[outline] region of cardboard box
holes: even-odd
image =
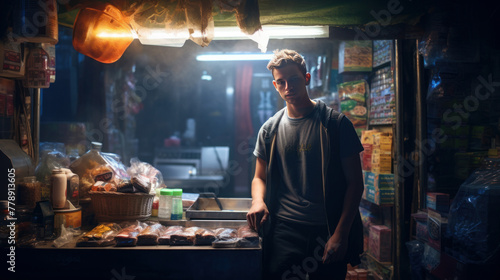
[[[372,48],[372,41],[368,40],[364,41],[357,40],[355,41],[342,41],[339,46],[339,73],[348,72],[368,72],[372,71],[372,61],[373,55]]]
[[[363,195],[364,199],[378,205],[385,205],[394,203],[394,174],[388,174],[369,172],[364,171],[365,189]]]
[[[428,192],[426,196],[426,204],[428,209],[431,209],[441,213],[448,213],[450,207],[449,194],[444,193]]]
[[[427,244],[433,248],[440,252],[441,251],[444,234],[446,231],[448,220],[446,217],[444,217],[438,212],[428,209],[427,227],[428,235],[428,239]]]
[[[386,226],[382,225],[372,225],[370,228],[369,249],[369,253],[380,262],[391,262],[391,251],[392,247],[391,240],[391,229]]]
[[[361,143],[364,144],[369,144],[373,145],[373,135],[379,131],[375,130],[364,130],[363,132],[362,130]]]
[[[374,149],[378,149],[388,151],[392,151],[392,144],[393,140],[392,133],[385,133],[379,132],[373,134],[373,143]]]

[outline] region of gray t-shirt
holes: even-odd
[[[323,197],[321,169],[320,124],[318,105],[316,105],[313,111],[305,117],[297,119],[289,118],[286,109],[279,124],[277,134],[277,163],[282,180],[278,190],[279,209],[278,207],[277,217],[286,220],[313,225],[326,224],[326,218]],[[363,150],[362,146],[350,121],[345,117],[340,126],[340,149],[342,158],[358,153]],[[254,152],[254,155],[266,161],[263,135],[260,131]]]

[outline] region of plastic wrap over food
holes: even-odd
[[[170,236],[170,245],[193,245],[196,235],[196,231],[201,228],[199,227],[187,227],[189,228],[185,228],[182,232],[178,232],[174,233]]]
[[[129,247],[136,246],[138,238],[137,237],[141,231],[143,231],[145,227],[147,227],[148,226],[144,223],[137,221],[133,222],[127,222],[121,225],[123,227],[122,228],[115,237],[116,245],[118,247]]]
[[[487,159],[483,162],[483,166],[477,169],[460,187],[451,205],[448,220],[447,234],[450,239],[452,256],[465,263],[487,263],[494,256],[499,253],[500,247],[500,209],[500,159]]]
[[[237,246],[238,239],[237,234],[238,236],[238,232],[236,229],[230,228],[217,228],[215,231],[216,238],[215,239],[212,243],[212,247],[219,248],[233,248]]]
[[[183,232],[184,231],[184,227],[182,226],[169,226],[163,231],[158,240],[159,244],[162,245],[170,245],[170,239],[173,234],[178,234]]]
[[[212,230],[204,228],[199,228],[199,229],[195,231],[195,238],[193,244],[196,245],[211,245],[212,243],[215,239],[215,234]]]
[[[146,227],[140,232],[138,236],[137,245],[159,245],[158,240],[165,228],[162,224],[158,223],[152,223]]]
[[[214,22],[212,12],[213,0],[196,1],[198,0],[181,0],[185,8],[187,23],[190,39],[197,44],[203,47],[208,46],[212,40],[214,35]]]
[[[132,14],[130,17],[130,23],[132,27],[136,32],[141,43],[148,45],[158,45],[174,47],[182,47],[187,39],[189,39],[189,34],[187,24],[185,9],[182,1],[176,0],[164,0],[160,1],[145,1],[129,9]]]
[[[136,158],[132,158],[130,161],[131,165],[127,170],[127,172],[130,177],[131,182],[135,188],[141,192],[148,193],[155,193],[156,188],[163,188],[164,184],[163,178],[161,172],[150,164],[145,162],[142,162]]]
[[[45,184],[49,184],[51,175],[53,169],[63,168],[67,168],[71,162],[64,151],[64,144],[62,143],[45,142],[40,144],[40,157],[39,162],[35,169],[35,173],[37,180]],[[62,148],[60,147],[62,144]]]
[[[76,246],[79,247],[96,247],[113,246],[117,243],[114,238],[121,229],[119,225],[115,223],[101,223],[95,227],[90,231],[84,234],[77,239]]]
[[[260,243],[260,239],[258,233],[247,225],[245,226],[239,227],[237,232],[238,236],[238,242],[237,247],[258,247]]]

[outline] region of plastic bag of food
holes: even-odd
[[[185,228],[182,232],[177,232],[172,234],[170,238],[170,245],[193,245],[196,235],[195,235],[197,230],[201,228],[197,227],[187,227],[189,228]]]
[[[37,181],[41,182],[44,184],[50,184],[50,180],[51,174],[53,169],[66,168],[69,166],[70,162],[67,156],[64,151],[64,144],[62,143],[45,142],[45,143],[40,144],[40,157],[39,162],[35,169],[35,174]]]
[[[199,228],[199,229],[195,231],[195,238],[193,244],[196,245],[211,245],[214,240],[216,239],[215,233],[211,230],[204,228]]]
[[[351,121],[354,127],[360,136],[362,130],[366,129],[368,113],[366,102],[366,94],[368,86],[367,82],[364,80],[356,80],[358,81],[347,82],[339,84],[338,87],[341,108],[341,112],[345,114]]]
[[[158,240],[159,245],[170,245],[170,239],[172,234],[178,234],[183,232],[184,231],[184,227],[182,226],[169,226],[163,231]]]
[[[101,152],[102,144],[98,142],[91,142],[91,149],[84,154],[79,158],[71,163],[69,167],[71,171],[79,176],[80,180],[80,199],[85,199],[89,198],[89,191],[91,191],[92,187],[97,181],[108,182],[112,183],[117,187],[125,182],[129,179],[125,167],[120,161],[118,156],[114,154]]]
[[[144,229],[147,225],[144,223],[138,221],[132,222],[134,223],[127,222],[123,224],[122,223],[122,228],[115,237],[116,245],[118,247],[129,247],[136,246],[138,239],[137,235],[138,236]]]
[[[90,231],[84,234],[77,240],[76,245],[78,247],[96,247],[113,246],[117,243],[114,238],[121,229],[119,225],[115,223],[101,223],[95,227]]]
[[[162,233],[165,229],[165,228],[162,224],[158,223],[154,223],[149,225],[141,231],[137,237],[137,245],[158,245],[158,239]]]
[[[126,170],[131,179],[130,180],[133,185],[138,190],[145,193],[150,193],[154,194],[157,188],[161,188],[164,187],[163,177],[160,171],[148,163],[141,162],[138,158],[133,158],[130,160],[131,166]]]
[[[238,236],[238,242],[237,247],[242,247],[246,248],[251,247],[258,247],[260,242],[260,239],[258,233],[247,225],[246,226],[239,227],[237,232]]]
[[[221,248],[233,248],[237,246],[238,240],[238,232],[236,229],[230,228],[218,228],[214,231],[216,236],[215,240],[212,243],[212,247]]]
[[[212,14],[212,0],[197,1],[193,0],[181,0],[185,9],[187,24],[188,29],[190,34],[190,40],[203,47],[207,47],[212,40],[214,36],[214,22]]]

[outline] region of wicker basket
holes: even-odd
[[[95,219],[99,222],[110,222],[130,220],[143,220],[148,219],[151,215],[154,196],[153,194],[139,193],[125,193],[113,192],[91,191],[89,192],[93,209],[95,214]]]

